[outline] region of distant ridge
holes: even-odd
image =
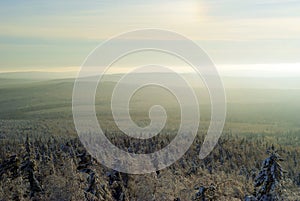
[[[47,80],[58,79],[71,78],[75,78],[77,73],[78,72],[50,72],[32,71],[28,71],[24,72],[10,72],[0,73],[0,79],[13,79],[32,80]]]
[[[300,89],[300,79],[297,77],[239,77],[235,76],[233,77],[227,76],[222,78],[222,80],[226,89],[236,89],[240,88],[257,89]],[[26,72],[14,72],[0,73],[0,85],[11,83],[10,84],[16,83],[16,84],[32,82],[41,81],[56,81],[63,82],[67,81],[69,82],[73,82],[77,75],[77,72],[49,72],[31,71]],[[163,79],[167,79],[171,84],[177,86],[177,77],[173,74],[162,72],[151,72],[149,73],[139,73],[128,75],[130,78],[126,84],[131,84],[136,83],[138,80],[148,78],[150,73],[151,76],[160,77]],[[205,87],[203,80],[198,75],[190,73],[182,73],[183,77],[194,87]],[[124,74],[118,73],[120,74],[107,74],[104,76],[102,81],[109,82],[117,82]],[[94,75],[90,80],[94,80]],[[89,77],[85,78],[89,81]]]

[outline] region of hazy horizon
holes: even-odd
[[[300,63],[288,63],[286,64],[258,64],[236,65],[224,65],[216,66],[218,70],[221,77],[300,77]],[[59,68],[41,69],[33,68],[35,69],[18,70],[8,71],[10,70],[2,71],[0,69],[0,74],[17,73],[49,73],[66,74],[64,75],[70,74],[71,77],[76,77],[79,71],[80,71],[80,67],[67,67],[65,68]],[[120,68],[120,67],[105,74],[123,74],[127,71],[131,69],[131,67]],[[193,74],[196,72],[190,69],[186,70],[185,71],[184,67],[179,68],[180,73],[185,74]],[[151,69],[146,73],[164,73],[159,71],[151,71]]]

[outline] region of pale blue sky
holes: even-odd
[[[67,1],[57,0],[51,1],[13,0],[0,2],[0,71],[21,71],[28,70],[63,71],[73,68],[77,70],[85,58],[100,42],[114,35],[135,29],[146,28],[159,28],[172,30],[184,35],[196,41],[210,56],[220,68],[242,68],[247,65],[247,69],[251,68],[250,63],[256,66],[268,66],[263,64],[292,64],[292,68],[300,68],[300,1],[296,0],[202,0],[194,1],[164,0],[144,1],[138,0],[108,1],[87,1],[71,0]]]

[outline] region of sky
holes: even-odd
[[[249,74],[300,75],[300,0],[204,0],[154,0],[150,1],[140,0],[100,0],[96,1],[62,0],[45,1],[33,0],[22,1],[18,0],[0,1],[0,72],[23,71],[49,71],[53,72],[72,71],[77,71],[88,54],[98,45],[105,40],[121,33],[133,30],[147,28],[155,28],[171,30],[183,35],[193,40],[206,51],[221,73],[230,75],[242,73]]]

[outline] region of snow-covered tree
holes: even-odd
[[[251,198],[251,199],[261,201],[270,201],[279,200],[279,196],[280,192],[281,184],[280,182],[283,176],[283,170],[279,162],[284,160],[279,156],[273,145],[272,146],[272,147],[267,150],[269,157],[264,160],[262,164],[262,167],[258,175],[255,179],[255,181],[254,185],[256,189],[255,190],[255,198]]]

